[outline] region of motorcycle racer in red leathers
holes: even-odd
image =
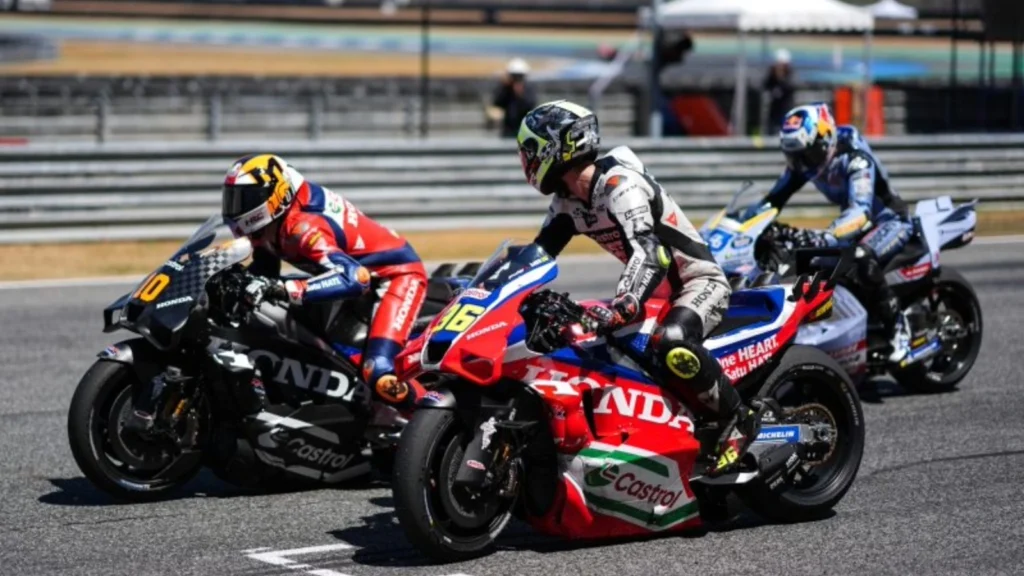
[[[529,113],[521,124],[518,140],[521,162],[528,181],[544,195],[554,195],[548,216],[535,241],[551,256],[557,256],[574,236],[581,233],[593,239],[625,265],[611,306],[592,306],[588,311],[601,334],[608,334],[638,318],[644,304],[664,281],[671,290],[670,309],[652,336],[649,351],[659,380],[699,410],[704,431],[716,430],[717,442],[703,446],[709,473],[718,474],[734,467],[758,433],[761,404],[754,411],[744,405],[717,361],[701,343],[718,324],[729,302],[730,288],[723,271],[681,209],[648,172],[632,150],[619,146],[599,158],[599,135],[597,118],[589,109],[563,100],[540,105]]]
[[[362,364],[363,379],[380,400],[402,409],[409,409],[415,402],[416,390],[395,377],[394,359],[404,346],[425,298],[427,283],[425,269],[418,255],[404,238],[366,216],[340,194],[307,180],[279,156],[262,154],[242,158],[236,161],[226,175],[223,187],[222,215],[236,237],[247,236],[254,244],[252,272],[259,275],[245,289],[250,306],[268,298],[276,299],[296,305],[327,302],[359,296],[369,290],[373,276],[381,279],[378,303],[371,324]],[[281,281],[279,277],[282,260],[313,276],[307,279]]]

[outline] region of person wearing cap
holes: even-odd
[[[794,107],[794,83],[790,52],[783,48],[776,51],[774,64],[770,67],[763,84],[763,90],[768,93],[769,101],[768,134],[779,133],[782,121],[787,112]]]
[[[518,134],[520,124],[528,112],[536,106],[536,98],[532,89],[526,84],[526,77],[530,70],[528,65],[522,58],[513,58],[506,67],[505,76],[493,95],[492,106],[488,113],[492,120],[501,122],[501,129],[500,133],[502,138],[515,138]]]

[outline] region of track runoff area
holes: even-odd
[[[910,396],[888,381],[877,382],[877,393],[864,396],[868,443],[858,478],[831,518],[802,524],[768,525],[751,516],[740,516],[728,530],[587,545],[544,538],[524,526],[509,527],[494,555],[457,565],[430,565],[409,546],[394,518],[390,490],[385,483],[367,482],[344,488],[261,495],[242,492],[203,473],[170,501],[133,505],[114,504],[80,475],[66,441],[65,423],[72,390],[97,353],[119,335],[101,333],[101,309],[123,291],[125,280],[7,285],[0,292],[3,362],[0,367],[0,490],[4,495],[0,526],[0,574],[140,574],[209,575],[213,574],[349,576],[400,575],[415,576],[565,574],[607,575],[696,574],[706,575],[769,574],[1020,574],[1024,568],[1021,481],[1024,477],[1024,406],[1018,360],[1024,311],[1024,237],[981,239],[964,249],[944,254],[943,264],[961,270],[977,289],[985,316],[983,350],[974,370],[953,394]],[[578,297],[607,296],[620,268],[601,256],[564,258],[558,286]]]

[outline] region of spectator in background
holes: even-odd
[[[769,101],[769,115],[767,124],[768,134],[776,134],[780,131],[783,117],[794,105],[794,83],[790,52],[785,49],[780,49],[776,52],[775,61],[767,73],[763,85],[763,90],[768,93]]]
[[[655,97],[656,104],[661,112],[663,136],[685,136],[687,133],[682,120],[672,106],[673,96],[666,96],[661,87],[663,80],[662,75],[666,68],[675,65],[683,65],[687,56],[694,50],[694,40],[687,30],[679,31],[663,31],[659,39],[656,76],[658,80],[657,93]]]
[[[495,91],[491,105],[488,111],[488,116],[491,121],[501,123],[501,138],[517,138],[520,124],[529,111],[538,105],[532,89],[526,84],[526,77],[529,72],[529,66],[523,59],[515,58],[508,63],[503,81]]]

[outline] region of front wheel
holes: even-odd
[[[511,519],[514,499],[500,494],[498,490],[473,491],[454,485],[454,479],[463,458],[465,444],[471,437],[451,410],[422,409],[416,412],[402,434],[395,459],[392,487],[397,517],[409,541],[426,556],[441,562],[454,562],[482,555],[490,550],[495,539]]]
[[[135,502],[156,500],[165,496],[191,479],[201,467],[201,451],[173,449],[164,443],[148,442],[124,430],[124,424],[132,409],[132,389],[137,379],[131,366],[104,360],[96,362],[82,378],[73,396],[69,412],[67,427],[71,451],[82,473],[98,488],[118,499]],[[183,419],[183,431],[187,437],[195,438],[200,424],[197,413],[193,411]]]
[[[777,400],[784,413],[776,416],[783,424],[803,424],[828,441],[828,450],[812,462],[806,461],[799,465],[788,487],[781,491],[772,491],[761,483],[738,493],[749,507],[762,516],[774,521],[790,522],[821,518],[839,502],[851,486],[859,469],[865,442],[865,427],[862,407],[854,386],[845,371],[826,353],[811,347],[794,346],[787,351],[774,371],[770,374],[758,395]]]

